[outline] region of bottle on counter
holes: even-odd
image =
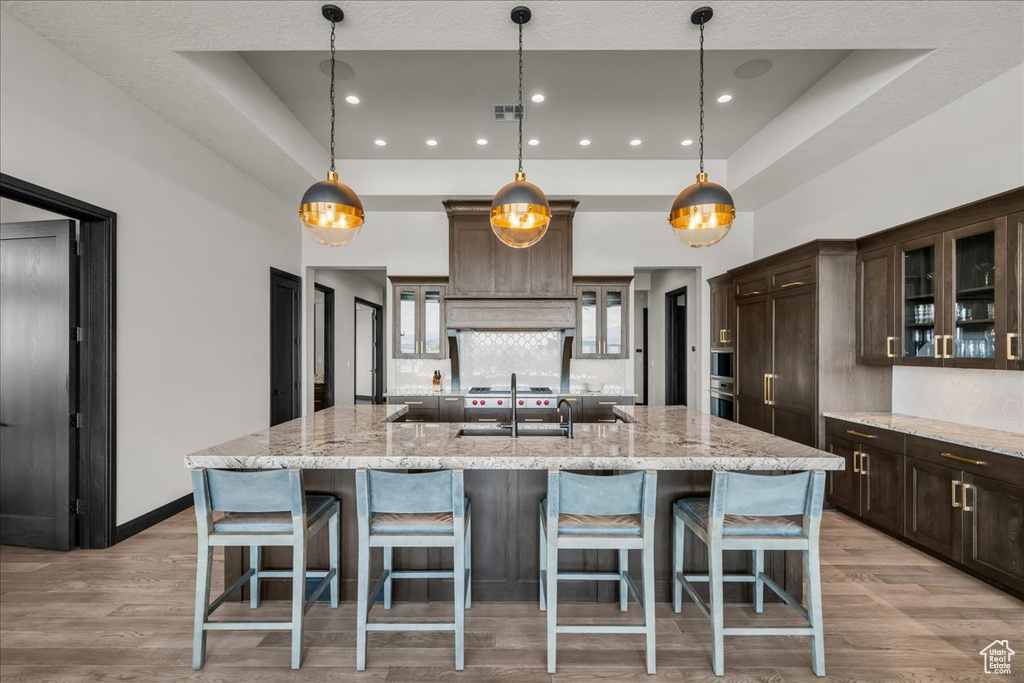
[[[433,375],[432,382],[432,388],[435,393],[440,393],[442,390],[442,379],[440,371],[435,370]]]

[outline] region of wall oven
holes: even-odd
[[[733,380],[729,378],[713,377],[711,381],[710,400],[711,415],[732,421],[735,421],[734,406]]]
[[[711,363],[710,373],[713,378],[722,378],[731,380],[734,376],[734,355],[732,350],[712,350],[710,355]]]

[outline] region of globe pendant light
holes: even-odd
[[[500,189],[492,201],[490,224],[493,232],[504,244],[514,248],[527,248],[540,241],[546,233],[551,218],[550,205],[544,193],[535,185],[526,181],[522,160],[523,128],[523,25],[531,20],[531,12],[526,6],[518,6],[511,11],[511,19],[519,27],[519,85],[518,98],[519,104],[518,135],[518,168],[513,181]]]
[[[327,180],[315,183],[303,195],[298,212],[304,228],[315,241],[327,246],[342,246],[351,242],[359,233],[364,220],[364,210],[360,199],[352,189],[339,181],[335,166],[335,26],[345,18],[342,9],[329,4],[322,7],[322,14],[331,24],[331,37],[330,41],[331,65],[330,101],[331,111],[330,166]]]
[[[670,214],[669,221],[678,240],[691,248],[702,248],[717,244],[728,234],[735,217],[735,204],[729,192],[720,185],[709,181],[704,169],[703,149],[704,139],[704,27],[714,14],[710,7],[701,7],[692,13],[691,22],[700,26],[700,137],[699,152],[700,164],[696,182],[685,189],[674,200]]]

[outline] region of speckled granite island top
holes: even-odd
[[[554,468],[580,470],[635,469],[678,470],[843,470],[843,458],[683,407],[616,407],[616,412],[626,423],[576,423],[573,439],[528,436],[529,426],[520,426],[520,437],[456,437],[463,424],[393,422],[409,409],[403,406],[337,406],[185,456],[185,466],[230,469],[271,469],[293,467],[308,469],[453,469],[530,470]],[[468,428],[484,428],[488,425],[464,425]]]
[[[982,449],[1015,457],[1024,458],[1024,434],[979,427],[895,413],[879,412],[825,412],[825,417],[834,418],[951,443]]]

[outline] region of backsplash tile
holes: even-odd
[[[435,371],[440,371],[443,379],[443,390],[450,390],[451,381],[450,360],[422,359],[395,359],[389,377],[389,393],[395,395],[417,395],[432,392],[432,378]]]
[[[892,412],[1024,434],[1024,372],[895,366],[893,370]]]
[[[609,394],[620,394],[631,393],[631,389],[627,389],[628,376],[633,363],[632,359],[612,360],[580,359],[572,359],[570,366],[570,388],[573,392],[584,391],[586,383],[600,383],[604,385],[601,392]]]
[[[519,386],[546,386],[558,390],[560,383],[562,345],[560,332],[555,331],[503,332],[461,331],[459,339],[460,367],[460,380],[463,391],[475,386],[506,387],[510,385],[511,372],[516,372]]]

